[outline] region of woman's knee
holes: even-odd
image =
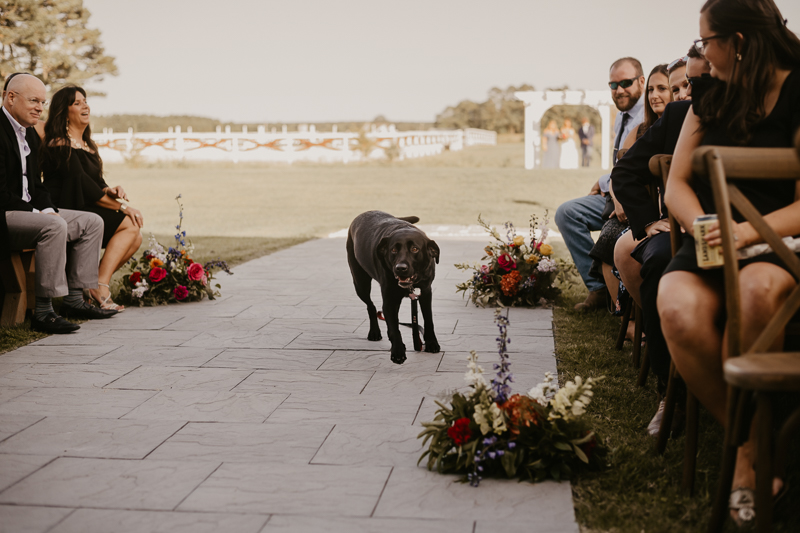
[[[776,265],[766,263],[761,265],[751,265],[742,270],[739,277],[740,299],[744,316],[762,317],[765,323],[785,300],[796,283],[789,273]]]
[[[663,332],[667,339],[678,340],[695,337],[697,331],[705,331],[714,324],[715,314],[713,302],[708,302],[708,295],[701,291],[692,283],[687,283],[683,280],[674,276],[667,275],[660,280],[658,291],[657,304]]]

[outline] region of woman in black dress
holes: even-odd
[[[103,179],[103,166],[96,145],[93,141],[89,124],[90,110],[84,89],[74,86],[66,86],[54,94],[45,128],[42,169],[44,182],[56,206],[60,208],[82,210],[96,213],[103,219],[105,226],[102,245],[105,250],[99,266],[99,289],[90,291],[92,296],[102,308],[122,310],[110,297],[109,284],[112,275],[134,255],[142,241],[141,232],[143,217],[140,211],[126,204],[129,198],[121,186],[109,187]]]
[[[699,40],[695,41],[698,51],[711,63],[711,76],[719,80],[702,95],[693,94],[694,111],[688,111],[673,158],[665,199],[668,207],[686,231],[683,245],[666,270],[659,286],[658,305],[663,332],[675,364],[690,390],[721,423],[725,424],[726,387],[721,368],[726,356],[720,323],[724,318],[722,270],[703,271],[697,265],[691,226],[696,217],[715,212],[710,185],[707,179],[691,181],[691,153],[699,145],[717,145],[763,147],[792,147],[800,122],[800,39],[786,27],[786,23],[772,0],[708,0],[701,10]],[[794,287],[796,282],[773,253],[740,262],[740,285],[742,304],[742,326],[744,347],[752,343]],[[755,180],[738,182],[740,190],[762,214],[773,229],[782,236],[800,235],[800,188],[791,182]],[[755,486],[753,439],[738,452],[731,504],[734,519],[745,521],[752,517],[752,490]],[[738,248],[761,242],[752,226],[736,213],[734,228]],[[710,245],[722,244],[718,225],[705,238]],[[773,490],[778,492],[783,482],[775,479]]]

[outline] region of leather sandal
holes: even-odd
[[[106,287],[109,291],[109,293],[106,297],[101,299],[96,297],[92,293],[92,298],[98,306],[102,309],[109,310],[113,310],[119,312],[124,311],[125,307],[117,304],[111,300],[110,288],[108,284],[98,283],[98,286]]]
[[[729,507],[732,512],[732,517],[739,527],[747,525],[754,524],[756,515],[755,508],[755,495],[752,489],[745,487],[738,487],[731,492],[729,503]]]

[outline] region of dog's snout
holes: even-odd
[[[395,269],[398,274],[403,274],[408,272],[409,268],[407,264],[402,262],[397,264],[396,263]]]

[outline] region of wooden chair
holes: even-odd
[[[687,390],[686,407],[686,416],[684,454],[682,485],[683,490],[689,494],[693,493],[696,465],[698,426],[698,403],[693,394]],[[674,365],[671,364],[665,400],[665,408],[656,443],[656,451],[663,456],[671,432],[678,396],[677,391],[682,380]],[[655,176],[660,177],[666,187],[672,156],[668,155],[659,155],[651,158],[649,165],[651,171]],[[672,255],[676,254],[682,243],[681,227],[673,215],[667,214],[670,227],[670,240]]]
[[[3,292],[2,305],[0,312],[0,326],[11,326],[23,323],[27,309],[33,309],[35,302],[35,259],[34,250],[24,250],[20,252],[11,252],[10,258],[6,260],[0,260],[0,283]]]
[[[721,472],[709,528],[712,532],[721,531],[726,517],[738,446],[748,439],[751,413],[748,407],[754,396],[757,404],[755,419],[758,428],[756,472],[756,522],[758,531],[764,532],[772,530],[772,481],[774,472],[781,474],[789,435],[800,427],[800,409],[796,410],[783,425],[779,434],[777,454],[773,454],[772,401],[773,394],[787,391],[800,392],[800,353],[767,353],[800,308],[800,283],[796,286],[751,346],[744,346],[741,327],[741,299],[739,291],[739,265],[736,257],[732,224],[732,207],[751,223],[762,239],[770,245],[794,279],[800,282],[800,258],[788,249],[776,232],[770,228],[756,209],[734,184],[739,179],[771,179],[800,180],[800,163],[793,149],[709,147],[698,148],[693,155],[693,171],[695,175],[708,176],[712,186],[716,209],[720,219],[724,256],[725,294],[727,317],[727,337],[729,357],[724,366],[724,375],[728,385],[727,420]]]

